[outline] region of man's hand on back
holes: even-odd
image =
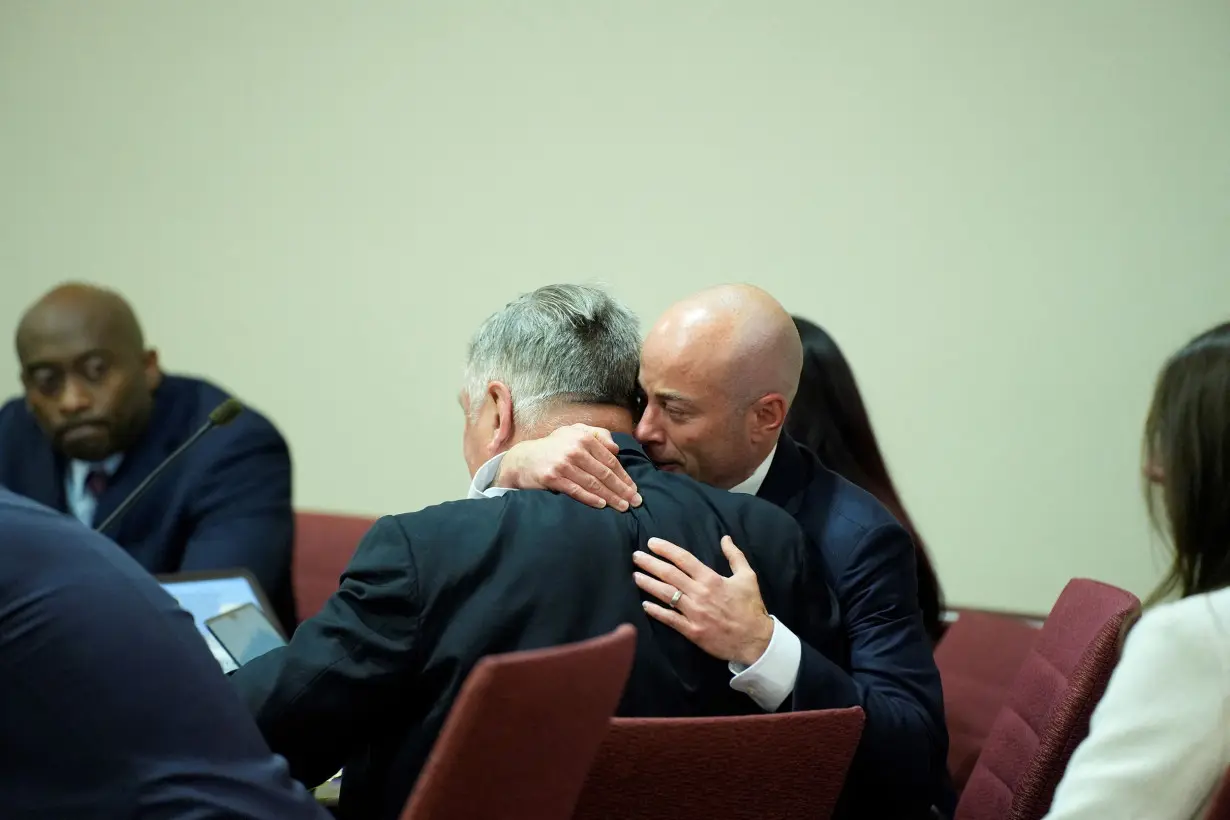
[[[732,568],[731,577],[723,577],[676,544],[657,538],[648,539],[649,549],[667,561],[639,551],[634,554],[634,563],[642,572],[633,573],[638,587],[663,602],[666,606],[645,602],[644,607],[648,615],[673,628],[710,655],[726,661],[751,666],[764,654],[773,635],[774,623],[763,604],[755,573],[731,538],[726,535],[720,545]]]
[[[642,503],[634,483],[617,458],[619,449],[608,430],[581,424],[574,424],[556,430],[545,438],[519,443],[505,453],[494,481],[495,486],[522,489],[546,489],[562,493],[591,507],[600,508],[610,506],[622,511]]]

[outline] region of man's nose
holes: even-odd
[[[657,423],[657,411],[653,408],[646,408],[634,431],[635,438],[642,443],[660,443],[662,439],[660,427]]]
[[[92,393],[79,379],[68,378],[61,394],[59,404],[61,414],[67,417],[75,416],[89,409],[92,405]]]

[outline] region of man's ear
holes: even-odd
[[[492,454],[501,453],[508,449],[512,444],[516,434],[514,420],[513,402],[510,390],[503,382],[493,381],[487,385],[487,398],[491,403],[494,410],[494,416],[491,434],[491,439],[488,446]]]
[[[779,393],[771,393],[756,401],[752,406],[749,412],[751,416],[753,440],[758,442],[769,439],[774,439],[778,436],[785,421],[788,410],[788,405],[784,396]]]
[[[145,352],[143,369],[148,388],[151,392],[157,389],[161,382],[162,377],[157,350],[151,348]]]

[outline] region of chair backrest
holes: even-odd
[[[1074,579],[1066,586],[1021,667],[1008,698],[994,724],[958,804],[956,820],[1038,820],[1048,811],[1057,784],[1076,746],[1087,736],[1090,714],[1101,696],[1117,660],[1123,627],[1139,610],[1140,602],[1134,595],[1118,588],[1086,579]]]
[[[402,820],[418,820],[500,818],[504,820],[567,820],[571,817],[586,776],[604,738],[631,669],[636,641],[636,630],[626,623],[607,635],[571,645],[486,657],[475,666],[462,688],[403,813]]]
[[[969,778],[986,739],[1008,696],[1014,682],[1039,633],[1038,627],[1020,618],[987,612],[965,611],[949,626],[935,651],[935,660],[941,676],[949,741],[948,765],[956,790],[960,792]]]
[[[1230,771],[1223,776],[1220,786],[1214,794],[1203,820],[1230,820]]]
[[[340,577],[348,564],[359,542],[374,523],[374,518],[311,512],[296,512],[295,539],[292,561],[292,576],[295,594],[297,618],[302,621],[316,614],[332,594],[338,589]]]
[[[615,719],[586,782],[575,816],[576,820],[714,820],[765,820],[769,818],[828,818],[833,811],[862,732],[864,717],[861,707],[847,709],[731,717],[684,719]]]

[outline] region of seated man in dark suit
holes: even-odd
[[[146,349],[140,325],[128,304],[118,294],[88,286],[67,284],[51,291],[25,313],[16,332],[16,344],[26,396],[0,407],[0,485],[79,519],[85,526],[99,525],[163,459],[200,427],[227,394],[205,381],[162,374],[156,351]],[[270,422],[250,409],[229,425],[212,432],[181,457],[107,533],[151,573],[242,568],[250,571],[263,588],[284,625],[293,629],[294,613],[290,569],[293,529],[290,456],[285,442]]]
[[[273,749],[287,757],[293,775],[313,785],[345,765],[340,807],[347,816],[396,819],[468,671],[485,655],[593,638],[629,621],[640,630],[634,667],[618,712],[636,716],[701,716],[748,713],[759,707],[730,687],[726,665],[645,616],[643,597],[630,577],[634,552],[646,550],[654,536],[690,545],[699,560],[713,567],[723,560],[718,543],[727,534],[742,542],[766,606],[814,646],[829,647],[839,620],[816,557],[793,519],[764,501],[714,490],[682,476],[659,473],[632,437],[639,344],[637,317],[596,288],[563,285],[544,287],[512,303],[482,324],[469,349],[467,384],[460,398],[465,415],[464,450],[471,471],[493,454],[566,424],[584,422],[613,430],[621,463],[639,484],[644,503],[630,512],[592,508],[547,491],[511,493],[498,498],[458,501],[380,520],[361,543],[336,592],[320,614],[304,622],[287,646],[257,658],[231,675]],[[664,593],[683,612],[691,606],[685,592]]]
[[[638,584],[655,593],[655,582],[671,580],[694,589],[698,606],[689,613],[654,604],[648,613],[696,640],[703,649],[731,663],[732,682],[767,711],[861,705],[867,714],[864,734],[837,812],[839,817],[928,818],[934,805],[947,814],[954,804],[946,763],[948,742],[940,680],[918,602],[914,551],[908,534],[874,497],[824,467],[815,456],[782,434],[782,426],[798,385],[803,356],[799,335],[789,314],[766,292],[746,285],[708,289],[669,308],[644,339],[640,377],[647,404],[635,434],[659,469],[686,474],[717,487],[766,499],[792,514],[816,546],[842,611],[846,651],[836,660],[826,649],[813,647],[779,622],[769,626],[762,603],[737,571],[727,580],[707,566],[688,573],[688,551],[667,543],[639,560]],[[489,486],[548,487],[592,502],[606,495],[611,501],[632,499],[637,488],[591,430],[563,430],[546,439],[520,445],[501,459],[484,465],[471,493],[480,493]]]
[[[74,520],[0,488],[0,728],[0,817],[57,820],[155,818],[326,820],[327,814],[304,788],[289,777],[285,761],[272,754],[220,670],[189,615],[121,548]]]

